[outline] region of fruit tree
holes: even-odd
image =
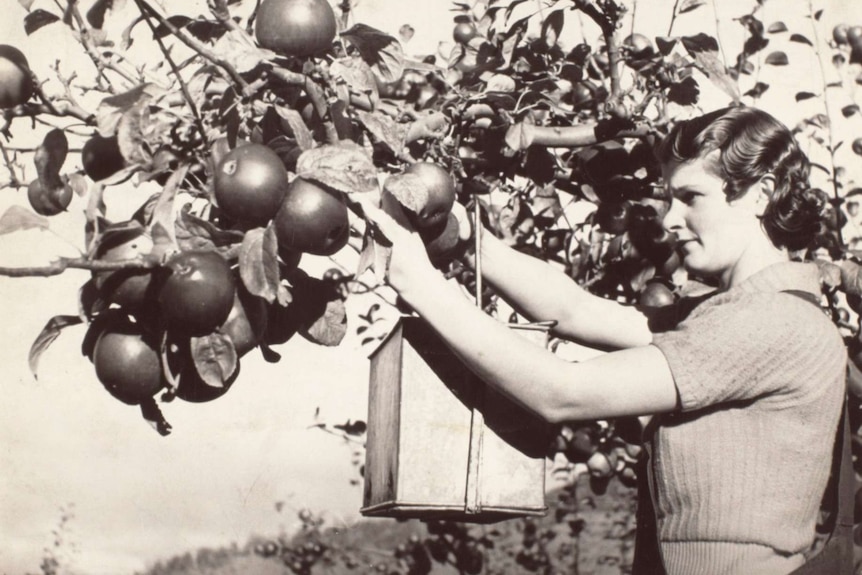
[[[62,9],[20,0],[29,11],[22,24],[29,35],[60,27],[72,31],[97,72],[85,80],[57,61],[49,78],[36,76],[19,48],[0,44],[0,142],[3,194],[26,192],[30,207],[14,206],[0,216],[0,235],[50,227],[73,206],[86,212],[79,257],[58,257],[47,267],[0,267],[1,276],[55,276],[69,269],[88,269],[92,276],[80,286],[78,312],[50,318],[31,349],[30,364],[35,374],[41,355],[67,326],[88,324],[81,350],[94,363],[94,377],[119,401],[134,405],[164,435],[172,429],[164,415],[170,401],[228,401],[243,356],[258,349],[269,362],[297,335],[320,345],[337,346],[348,328],[366,334],[373,313],[348,320],[344,300],[359,291],[379,294],[380,305],[398,305],[384,281],[387,249],[363,218],[363,206],[385,198],[399,202],[422,236],[435,265],[489,313],[511,322],[525,321],[495,296],[458,258],[464,248],[457,232],[474,218],[514,247],[559,267],[592,293],[634,306],[657,307],[711,288],[706,280],[686,274],[660,221],[669,205],[651,147],[677,120],[698,114],[706,105],[757,104],[770,89],[769,77],[798,57],[817,67],[807,87],[790,98],[807,113],[794,131],[815,161],[813,175],[832,209],[816,242],[794,253],[794,258],[817,260],[823,272],[824,308],[842,329],[857,367],[862,367],[858,319],[862,306],[862,255],[849,247],[843,202],[862,154],[862,138],[838,139],[835,124],[861,120],[856,84],[862,83],[862,21],[822,31],[821,12],[810,2],[804,30],[764,19],[759,1],[736,3],[741,45],[724,44],[718,33],[675,34],[675,20],[710,10],[704,0],[677,1],[667,34],[653,37],[637,27],[638,0],[468,0],[454,3],[455,16],[437,53],[408,55],[409,26],[397,37],[354,20],[352,0],[208,0],[206,14],[187,13],[181,3],[122,0],[57,3]],[[627,420],[563,424],[547,452],[563,472],[588,471],[594,491],[603,492],[614,478],[632,484],[639,450],[639,421]],[[304,256],[337,258],[345,250],[359,253],[359,269],[334,271],[317,278],[304,269]],[[113,216],[114,191],[128,186],[149,191],[138,207],[122,217]],[[31,149],[16,145],[16,137],[31,126],[39,126],[39,144]],[[852,382],[855,430],[859,430],[862,377]],[[451,560],[465,573],[481,569],[480,558]],[[577,357],[578,349],[551,337],[550,349]],[[839,107],[830,93],[847,94]]]

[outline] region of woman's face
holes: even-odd
[[[663,222],[664,227],[678,236],[677,248],[686,270],[703,276],[719,278],[726,285],[736,267],[753,241],[764,236],[760,223],[757,198],[758,190],[752,189],[736,200],[728,203],[724,190],[723,179],[710,169],[708,157],[681,163],[672,163],[663,167],[663,175],[666,186],[672,198],[670,208]]]

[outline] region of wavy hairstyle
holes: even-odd
[[[663,164],[684,162],[705,157],[717,149],[719,157],[708,166],[725,181],[725,192],[728,202],[741,197],[749,187],[766,175],[773,175],[775,187],[761,221],[769,238],[776,246],[796,250],[808,247],[821,230],[825,211],[828,206],[822,191],[811,188],[809,182],[810,163],[787,127],[768,113],[753,107],[732,107],[718,110],[693,119],[679,122],[656,148],[657,159]]]

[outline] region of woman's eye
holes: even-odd
[[[697,194],[690,192],[685,192],[679,196],[680,201],[686,205],[690,205],[696,200]]]

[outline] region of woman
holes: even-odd
[[[532,344],[477,309],[429,263],[418,235],[405,227],[397,204],[368,214],[393,245],[388,281],[480,377],[550,422],[655,414],[644,439],[651,455],[648,475],[662,563],[669,574],[789,573],[804,562],[802,554],[812,542],[819,505],[827,480],[844,390],[846,351],[839,333],[816,304],[821,289],[815,265],[789,261],[788,251],[805,247],[819,228],[821,196],[808,188],[808,162],[785,126],[761,110],[740,107],[721,110],[677,125],[657,150],[671,204],[663,225],[679,237],[677,249],[688,272],[717,282],[716,292],[695,302],[684,300],[672,308],[673,321],[668,325],[668,308],[657,314],[590,295],[564,274],[538,260],[512,250],[488,233],[483,234],[481,259],[484,278],[509,302],[532,320],[554,320],[556,335],[613,351],[589,361],[571,364]]]

